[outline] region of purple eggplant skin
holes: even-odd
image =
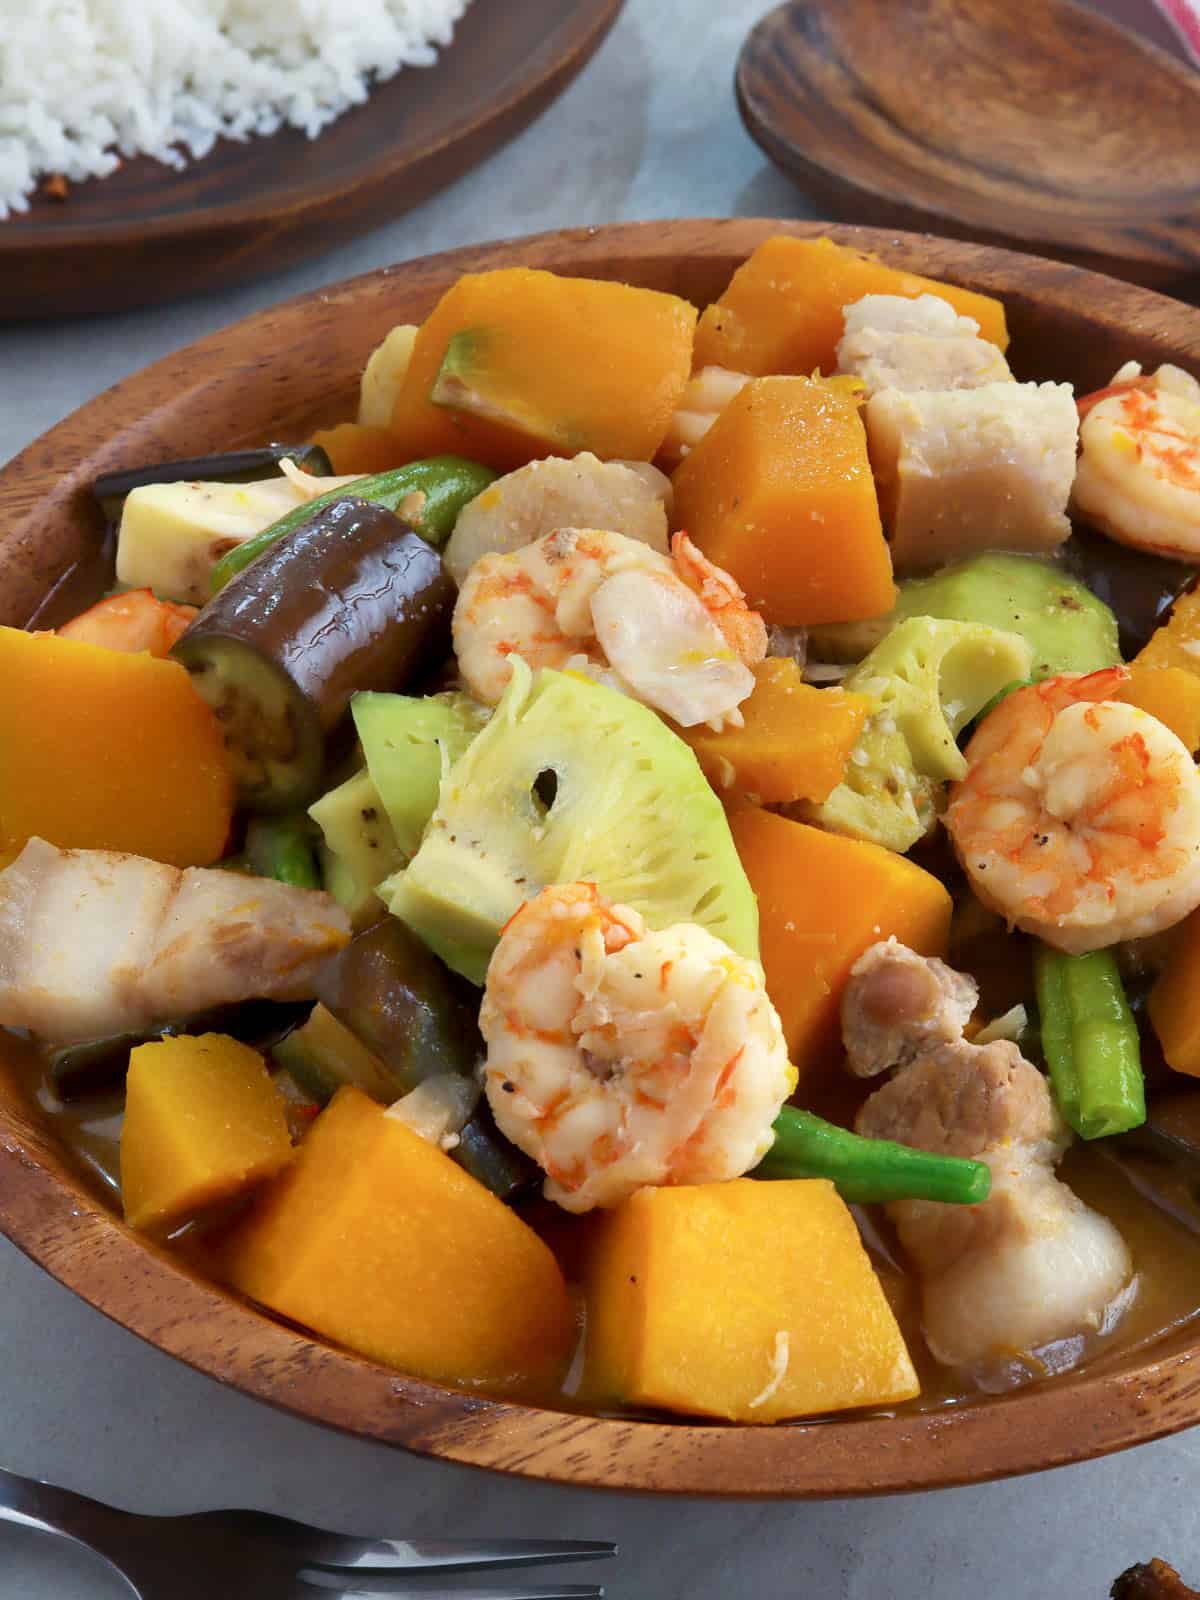
[[[255,813],[304,808],[320,791],[326,739],[343,719],[353,694],[360,690],[399,690],[429,671],[448,652],[455,587],[436,551],[395,514],[349,494],[320,510],[265,551],[204,607],[170,652],[188,671],[222,727],[241,806]]]
[[[357,934],[319,969],[316,982],[318,1000],[375,1055],[394,1078],[397,1099],[433,1074],[454,1072],[471,1077],[486,1050],[477,1023],[479,993],[449,971],[410,928],[395,917],[387,916]]]

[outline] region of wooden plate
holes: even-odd
[[[209,156],[178,173],[147,157],[128,161],[109,178],[72,186],[64,202],[38,194],[29,213],[0,222],[0,316],[14,319],[49,318],[138,308],[220,288],[301,262],[403,213],[464,173],[533,120],[575,76],[601,42],[622,7],[618,0],[474,0],[434,68],[405,68],[312,141],[296,129],[242,143],[221,141]]]
[[[1072,0],[1041,0],[1035,7],[997,0],[793,0],[763,17],[743,46],[736,73],[738,102],[748,130],[772,160],[794,176],[831,214],[885,226],[924,227],[986,242],[1031,247],[1187,297],[1200,295],[1200,171],[1194,155],[1200,135],[1200,75],[1152,43]],[[1127,0],[1097,0],[1101,7],[1127,17],[1137,14]]]
[[[863,1416],[810,1425],[757,1428],[580,1416],[492,1401],[405,1377],[272,1320],[193,1274],[184,1261],[130,1233],[75,1166],[43,1115],[0,1060],[0,1229],[63,1283],[148,1342],[238,1389],[308,1418],[431,1455],[537,1478],[616,1488],[723,1495],[821,1497],[920,1489],[999,1477],[1095,1456],[1162,1435],[1200,1421],[1200,1321],[1164,1336],[1148,1348],[1116,1354],[1080,1372],[1001,1398],[899,1416]],[[398,321],[419,321],[460,273],[514,263],[634,282],[708,302],[752,249],[770,233],[820,234],[875,249],[896,265],[1001,295],[1009,309],[1014,367],[1024,378],[1070,378],[1083,390],[1098,387],[1127,358],[1200,370],[1200,311],[1060,263],[935,238],[805,223],[736,220],[653,223],[565,232],[455,252],[370,274],[264,312],[169,357],[92,401],[27,449],[0,474],[0,621],[22,623],[73,563],[94,556],[101,533],[87,487],[99,470],[299,434],[312,425],[352,413],[360,368],[375,343]]]

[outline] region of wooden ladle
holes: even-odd
[[[747,127],[762,148],[827,210],[854,221],[936,231],[1053,254],[1187,297],[1200,288],[1200,76],[1162,50],[1073,0],[1040,0],[1030,7],[1009,0],[793,0],[766,15],[746,39],[737,68],[737,98]]]

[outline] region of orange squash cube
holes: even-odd
[[[1194,753],[1200,749],[1200,670],[1193,671],[1177,666],[1155,666],[1143,665],[1140,657],[1131,665],[1129,681],[1115,698],[1139,707],[1162,722]]]
[[[565,1368],[575,1331],[563,1277],[550,1250],[524,1221],[443,1153],[354,1087],[344,1087],[319,1117],[288,1170],[258,1195],[249,1216],[231,1231],[220,1260],[226,1278],[246,1296],[348,1348],[409,1373],[464,1385],[507,1389],[552,1381]]]
[[[795,660],[769,657],[755,667],[756,688],[740,707],[744,726],[715,733],[704,725],[680,731],[697,756],[701,768],[718,793],[751,795],[768,804],[805,800],[822,802],[841,781],[850,753],[872,708],[871,699],[836,688],[820,689],[805,683]]]
[[[1180,595],[1171,608],[1169,619],[1154,631],[1147,643],[1134,659],[1134,666],[1151,668],[1176,667],[1200,675],[1200,587]]]
[[[404,455],[397,437],[388,429],[345,422],[328,429],[319,430],[313,435],[312,443],[324,449],[330,461],[334,475],[381,473],[406,464],[409,458]]]
[[[209,865],[223,855],[232,815],[233,789],[218,724],[179,663],[141,653],[125,653],[73,639],[0,627],[0,845],[18,848],[35,835],[61,848],[104,849],[129,852],[182,868]]]
[[[741,861],[758,899],[761,952],[768,992],[780,1016],[791,1060],[798,1069],[802,1094],[805,1074],[836,1058],[840,1045],[839,1004],[851,967],[871,944],[892,936],[922,954],[942,957],[946,951],[952,908],[950,895],[938,879],[904,857],[873,844],[836,835],[755,807],[743,806],[730,815],[731,830]]]
[[[589,1397],[753,1423],[890,1403],[913,1397],[920,1389],[907,1348],[848,1209],[825,1179],[773,1183],[742,1179],[706,1186],[643,1189],[598,1222],[586,1275],[588,1309],[584,1381]]]
[[[420,328],[390,419],[403,461],[451,451],[507,471],[539,457],[591,451],[603,458],[651,459],[657,452],[690,373],[696,309],[677,296],[614,282],[567,277],[524,267],[464,275],[449,289]]]
[[[211,1205],[226,1200],[275,1174],[291,1160],[293,1152],[283,1099],[258,1052],[231,1037],[211,1033],[200,1037],[176,1036],[139,1046],[131,1051],[121,1138],[121,1187],[126,1221],[134,1228],[167,1231]]]
[[[1004,306],[991,297],[888,266],[872,255],[824,237],[810,240],[778,235],[763,242],[737,271],[721,297],[702,313],[695,340],[695,366],[716,365],[753,375],[831,373],[836,365],[836,351],[844,329],[843,308],[869,293],[914,298],[927,292],[949,302],[959,314],[975,319],[983,337],[1005,351],[1008,343]]]
[[[864,430],[855,401],[844,386],[801,377],[773,377],[746,384],[675,472],[675,518],[709,559],[732,574],[746,592],[748,602],[770,622],[791,626],[864,619],[887,613],[896,601],[891,560],[883,532]]]
[[[1180,1073],[1200,1077],[1200,911],[1195,911],[1171,934],[1172,942],[1167,962],[1154,984],[1148,1002],[1148,1014],[1168,1065]]]

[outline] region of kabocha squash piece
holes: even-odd
[[[376,474],[400,467],[409,459],[394,434],[388,428],[348,422],[315,432],[313,444],[324,450],[333,466],[334,474]]]
[[[1200,751],[1200,674],[1172,666],[1162,667],[1143,666],[1139,661],[1132,664],[1129,681],[1119,692],[1116,698],[1139,707],[1155,717],[1174,732],[1192,753]]]
[[[846,385],[799,377],[771,377],[745,385],[675,472],[675,518],[710,560],[730,573],[746,591],[748,602],[770,622],[788,626],[872,618],[892,609],[896,596],[890,556],[882,532],[875,486],[856,400]]]
[[[945,954],[952,908],[950,896],[939,880],[914,863],[879,846],[839,836],[755,807],[735,808],[730,820],[735,844],[758,901],[762,958],[769,994],[780,1015],[792,1062],[799,1069],[802,1094],[805,1074],[838,1051],[840,996],[852,965],[871,944],[892,936],[923,955],[940,956]]]
[[[1167,963],[1152,988],[1148,1004],[1149,1016],[1167,1062],[1176,1071],[1200,1078],[1200,912],[1193,912],[1171,935],[1172,943]]]
[[[803,682],[798,664],[790,658],[768,658],[753,668],[757,686],[741,706],[743,726],[716,733],[704,726],[680,731],[695,753],[702,769],[719,793],[751,794],[767,804],[805,800],[822,802],[840,781],[848,760],[874,702],[837,688],[821,690]]]
[[[779,235],[764,241],[735,273],[723,295],[701,315],[695,342],[696,367],[713,364],[751,374],[832,372],[837,364],[837,347],[844,330],[843,308],[867,294],[897,295],[912,298],[927,292],[949,302],[959,314],[973,318],[979,325],[981,335],[1004,351],[1008,342],[1003,304],[994,298],[887,266],[872,255],[824,238],[808,240]]]
[[[35,835],[62,848],[121,850],[179,867],[206,865],[221,858],[232,817],[233,785],[218,724],[179,664],[142,653],[126,653],[72,639],[0,627],[0,846],[17,850]]]
[[[229,1199],[279,1172],[293,1157],[284,1101],[257,1050],[219,1033],[198,1036],[178,1035],[138,1046],[130,1054],[121,1142],[121,1188],[126,1220],[132,1227],[166,1232],[213,1204]]]
[[[599,1223],[586,1274],[588,1304],[585,1388],[601,1402],[623,1402],[756,1424],[897,1401],[917,1395],[920,1387],[900,1331],[846,1205],[825,1179],[766,1184],[744,1179],[706,1186],[642,1189]]]
[[[574,1331],[564,1280],[550,1250],[524,1222],[444,1154],[353,1087],[342,1088],[316,1122],[289,1169],[257,1197],[249,1215],[230,1232],[220,1263],[229,1282],[250,1298],[361,1354],[430,1379],[499,1389],[552,1381],[565,1366]]]
[[[676,296],[613,282],[566,277],[521,267],[463,276],[444,296],[420,330],[391,416],[402,459],[453,450],[505,470],[546,455],[573,455],[588,449],[603,458],[651,460],[662,441],[691,370],[696,309]]]
[[[1156,629],[1133,663],[1134,667],[1178,667],[1200,677],[1200,586],[1183,593],[1174,601],[1167,623]]]

